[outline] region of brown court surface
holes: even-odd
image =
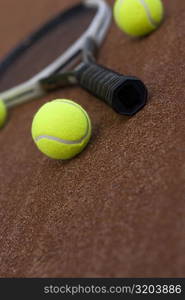
[[[98,61],[122,73],[136,75],[144,80],[150,90],[150,99],[148,105],[136,115],[130,119],[118,115],[103,103],[78,87],[55,92],[46,97],[15,108],[11,111],[9,121],[0,134],[0,273],[0,277],[96,277],[101,276],[110,277],[176,277],[185,276],[185,84],[185,3],[181,0],[164,0],[166,11],[165,21],[158,31],[141,40],[132,40],[121,33],[113,23],[106,40],[99,54]],[[93,123],[93,136],[90,144],[84,152],[73,160],[64,163],[50,160],[38,152],[31,138],[30,128],[33,115],[42,104],[49,100],[59,97],[73,99],[78,102],[88,111]],[[45,19],[77,1],[45,0],[1,0],[0,19],[1,57],[22,38]]]

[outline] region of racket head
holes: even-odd
[[[103,41],[109,27],[111,20],[111,11],[108,5],[102,0],[86,0],[82,2],[64,12],[60,13],[49,21],[23,41],[0,62],[0,91],[6,90],[13,86],[17,85],[22,82],[24,82],[32,84],[37,82],[41,79],[49,76],[61,70],[65,71],[65,70],[70,68],[71,62],[75,63],[76,59],[83,49],[86,40],[89,36],[100,46]],[[20,82],[14,80],[19,77]],[[9,81],[7,85],[6,74]],[[0,94],[1,98],[4,96]]]

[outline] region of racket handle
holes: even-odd
[[[126,76],[119,74],[99,65],[97,65],[94,63],[85,62],[80,65],[76,71],[76,77],[80,85],[91,93],[97,97],[101,99],[111,106],[114,110],[120,114],[131,116],[137,112],[146,104],[147,100],[147,89],[143,82],[136,77]]]

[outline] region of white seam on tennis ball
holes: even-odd
[[[144,8],[146,12],[146,14],[148,18],[148,19],[153,26],[156,27],[157,27],[159,23],[154,20],[152,16],[149,8],[146,2],[144,1],[146,0],[138,0]]]
[[[46,135],[41,135],[35,138],[36,143],[37,142],[42,139],[46,139],[59,142],[59,143],[71,145],[79,144],[80,143],[88,136],[90,127],[89,120],[87,116],[85,111],[82,110],[80,106],[73,103],[71,103],[67,101],[61,100],[62,101],[57,101],[59,102],[66,103],[74,106],[80,109],[81,111],[84,115],[87,121],[87,129],[85,134],[81,139],[73,141],[63,139],[52,136]]]

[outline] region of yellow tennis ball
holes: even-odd
[[[4,124],[6,120],[7,116],[7,109],[3,101],[1,99],[0,102],[0,128],[3,127]]]
[[[116,0],[114,7],[114,17],[117,24],[119,28],[129,35],[135,37],[143,36],[148,34],[159,26],[162,21],[164,13],[164,9],[161,0]]]
[[[81,106],[74,102],[66,99],[58,99],[47,103],[41,107],[35,115],[32,124],[32,136],[39,150],[50,158],[66,160],[71,158],[77,155],[84,149],[88,142],[91,136],[91,122],[89,117],[85,110]]]

